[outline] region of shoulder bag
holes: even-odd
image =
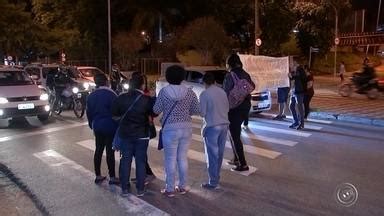
[[[175,107],[178,101],[176,101],[171,108],[170,112],[168,114],[164,120],[162,126],[162,127],[159,132],[158,146],[158,150],[162,150],[163,148],[162,134],[162,130],[164,127],[168,118]]]

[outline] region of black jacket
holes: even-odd
[[[290,79],[293,80],[294,80],[294,94],[302,94],[306,93],[307,89],[307,77],[305,72],[303,68],[300,67],[299,66],[293,74],[292,73]]]
[[[230,71],[235,73],[239,79],[245,79],[249,81],[254,87],[255,85],[250,76],[246,71],[239,67],[240,68],[235,68]],[[230,73],[227,73],[224,79],[223,86],[224,89],[227,94],[228,96],[229,94],[229,92],[233,89],[234,85],[234,82]],[[233,109],[244,109],[249,110],[251,106],[251,95],[249,94],[241,104],[235,108]]]
[[[121,138],[130,138],[132,139],[145,138],[149,136],[149,117],[154,115],[152,110],[154,103],[154,99],[149,96],[145,95],[141,92],[137,90],[132,90],[128,92],[120,95],[119,95],[112,105],[112,115],[117,117],[121,117],[118,132]],[[131,105],[140,94],[141,98],[135,103],[130,111],[122,118]]]

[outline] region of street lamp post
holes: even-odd
[[[260,31],[259,16],[259,0],[255,0],[255,36],[254,40],[256,41],[254,41],[255,45],[254,43],[255,49],[255,55],[259,55],[259,47],[256,42],[260,35]]]
[[[110,0],[106,0],[108,1],[108,71],[107,71],[110,76],[111,71],[112,59],[112,53],[111,48],[112,50],[111,43],[111,7]]]
[[[381,10],[381,5],[382,1],[380,0],[379,0],[379,4],[377,18],[377,28],[376,31],[379,27],[379,21]]]
[[[334,50],[335,48],[334,53],[335,51],[334,58],[334,77],[336,77],[337,69],[337,52],[338,44],[336,42],[336,38],[338,38],[338,13],[337,8],[333,5],[331,3],[331,5],[335,11],[335,33],[334,40],[335,38],[334,45]]]

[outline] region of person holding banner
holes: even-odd
[[[300,130],[304,128],[304,97],[307,90],[307,83],[306,74],[304,69],[302,66],[298,66],[295,72],[289,74],[290,79],[293,80],[293,91],[291,95],[290,106],[290,110],[292,114],[294,120],[293,124],[288,127]]]

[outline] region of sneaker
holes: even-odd
[[[294,129],[298,126],[300,125],[298,123],[294,123],[290,125],[289,128]]]
[[[242,166],[237,166],[233,168],[231,168],[231,171],[239,171],[237,172],[248,171],[249,169],[250,168],[246,165]]]
[[[239,161],[235,160],[229,160],[231,161],[227,161],[226,164],[229,165],[234,166],[238,166],[239,165]]]
[[[139,197],[143,197],[145,193],[145,190],[141,190],[143,191],[138,191],[136,196]]]
[[[298,130],[300,130],[304,129],[304,124],[301,124],[295,128]]]
[[[161,195],[162,194],[168,197],[174,197],[175,196],[175,192],[173,191],[167,191],[166,189],[162,189],[161,191]]]
[[[179,187],[180,186],[176,186],[175,189],[175,191],[183,195],[187,193],[189,190],[190,189]]]
[[[94,181],[95,183],[96,184],[100,184],[107,178],[104,176],[97,176]]]
[[[129,195],[129,190],[123,190],[121,194],[122,197],[128,197]]]
[[[281,119],[285,119],[286,117],[286,115],[281,115]]]
[[[201,187],[205,189],[212,190],[219,189],[219,186],[217,185],[215,186],[208,183],[205,183],[201,184]]]
[[[249,129],[248,125],[242,125],[242,129],[244,130],[248,130]]]
[[[278,115],[274,117],[273,120],[281,120],[282,118],[282,116],[280,115]]]
[[[111,177],[109,181],[109,184],[112,185],[119,185],[120,184],[120,180],[118,178],[112,177]]]

